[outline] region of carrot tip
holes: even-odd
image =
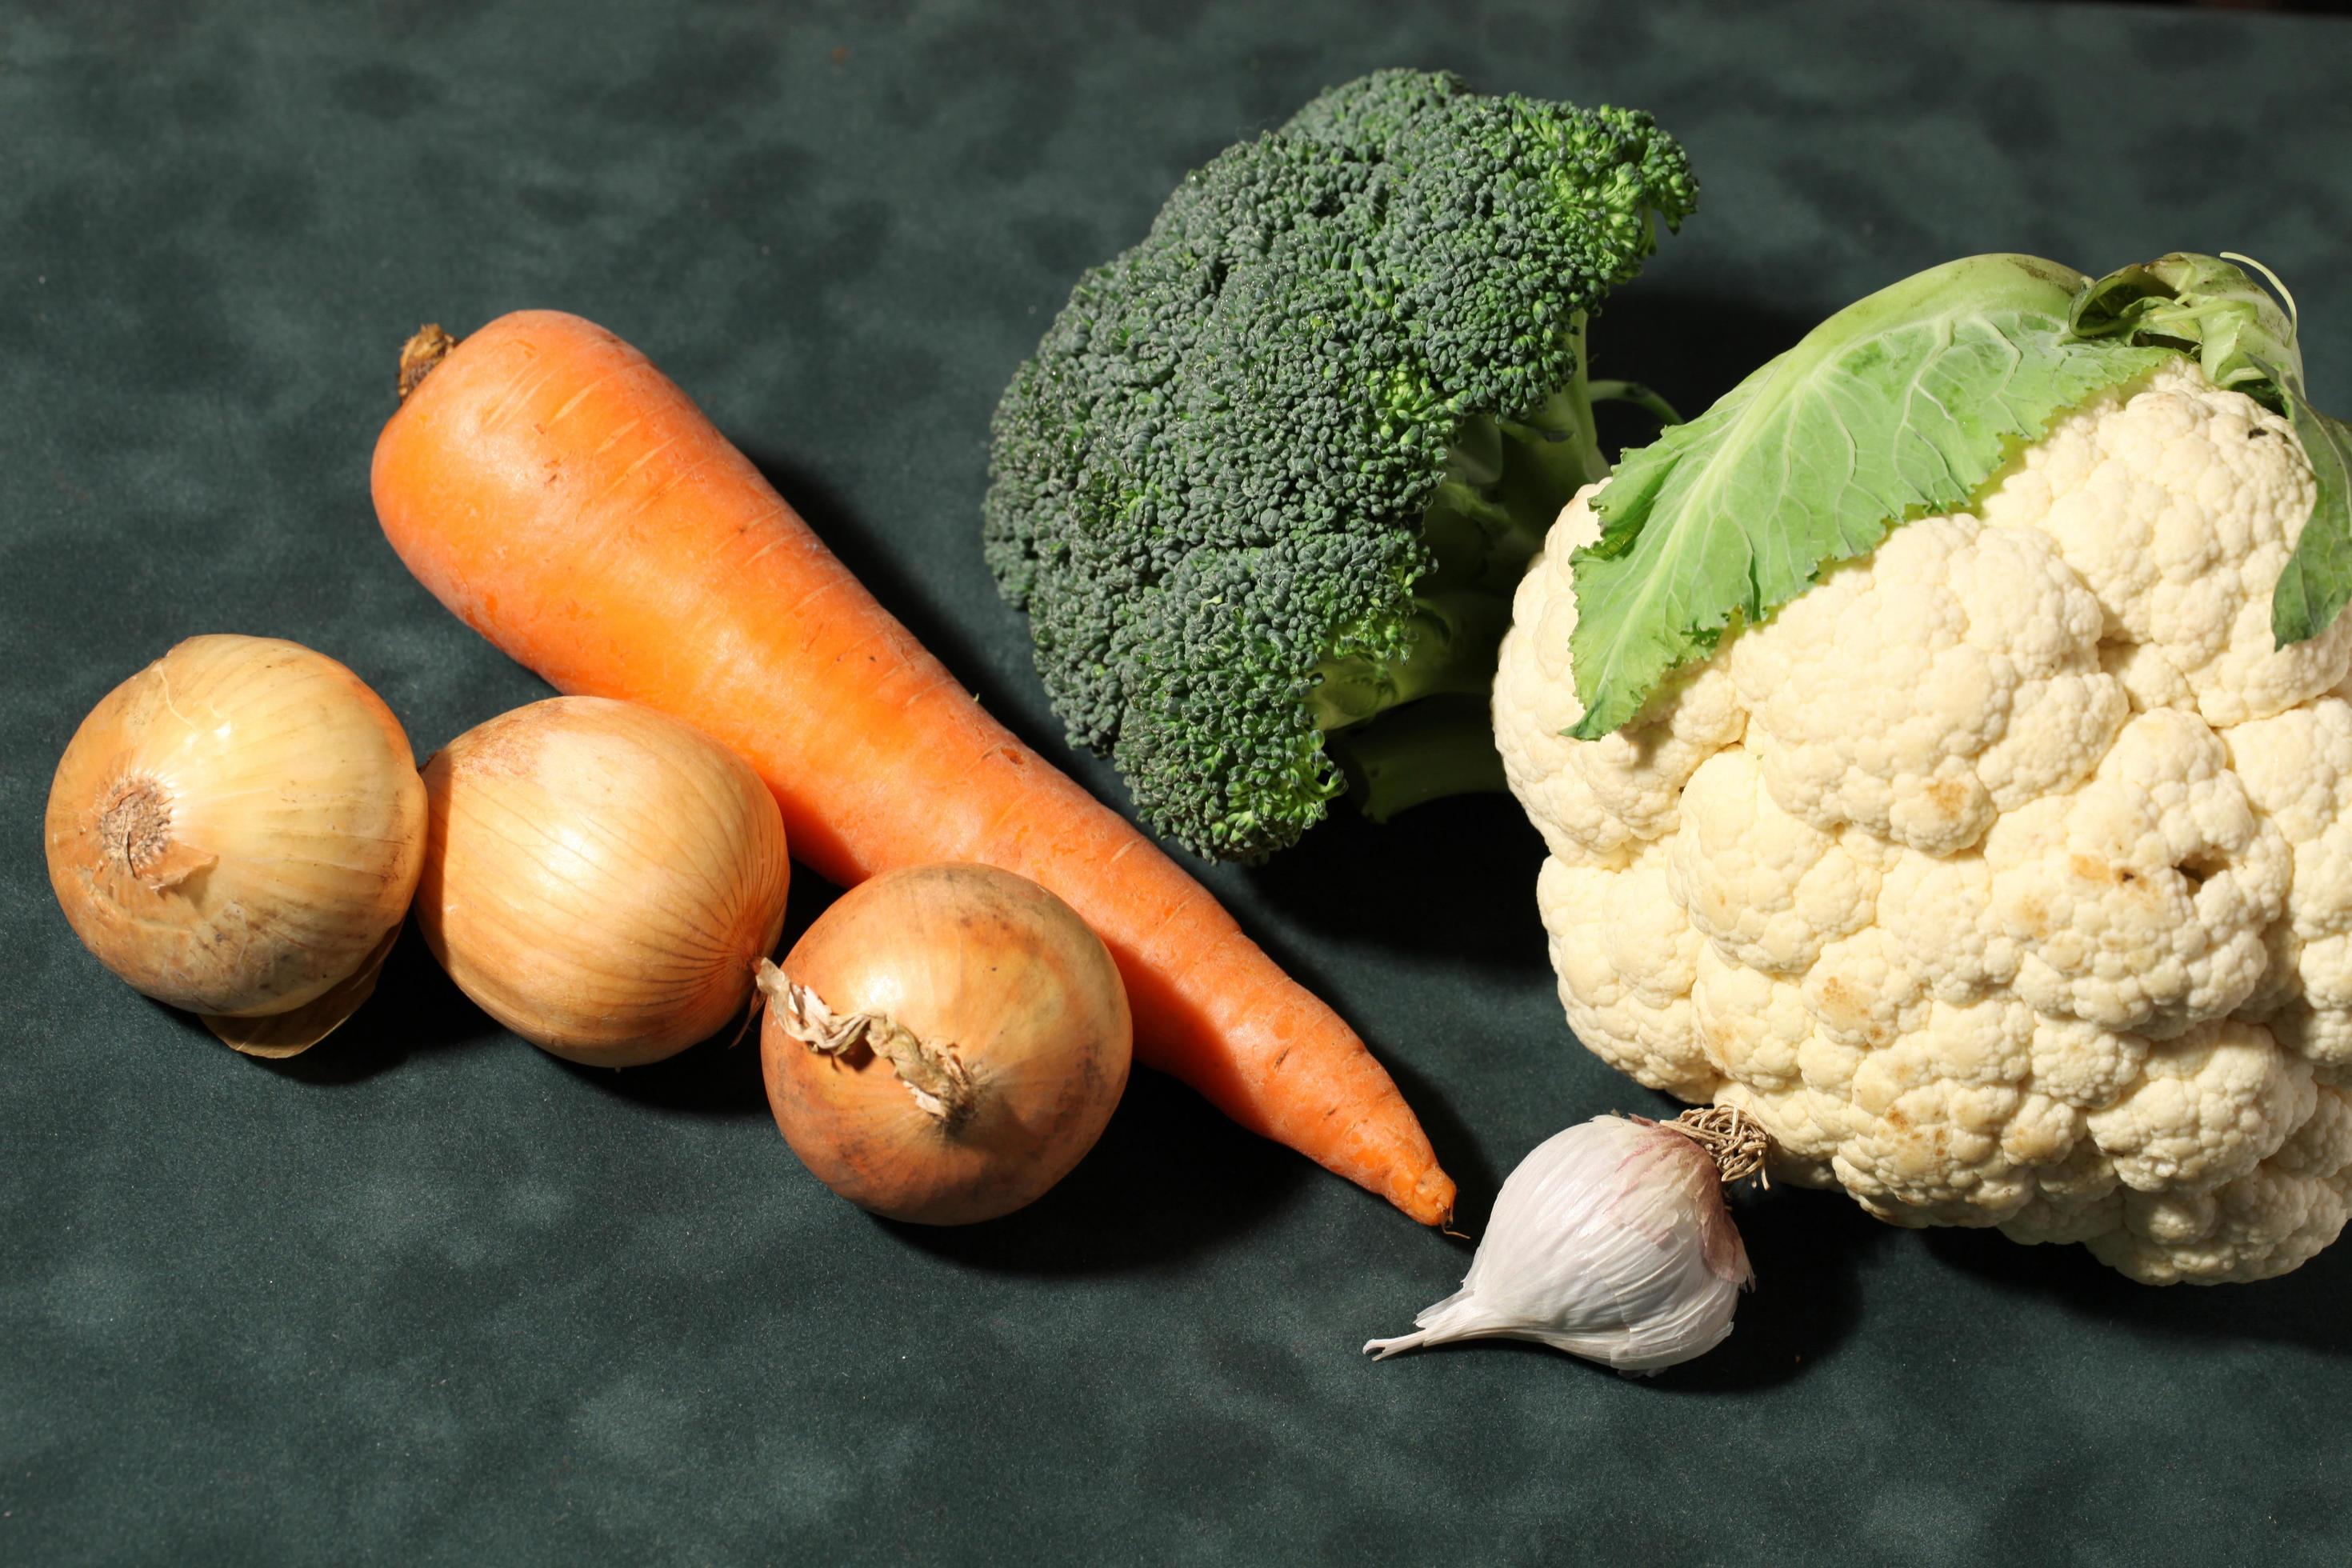
[[[1392,1187],[1389,1195],[1395,1205],[1422,1224],[1443,1229],[1449,1226],[1454,1216],[1456,1194],[1455,1183],[1433,1163],[1420,1173],[1409,1192],[1399,1192]]]
[[[399,396],[404,402],[449,352],[456,347],[458,341],[436,323],[424,325],[405,342],[400,353],[397,384]]]

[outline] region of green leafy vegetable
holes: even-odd
[[[2210,381],[2243,393],[2289,419],[2314,470],[2317,491],[2314,509],[2273,593],[2272,624],[2276,647],[2305,640],[2325,631],[2352,595],[2352,428],[2312,407],[2305,392],[2293,298],[2276,278],[2246,258],[2178,253],[2109,274],[2081,292],[2072,323],[2084,337],[2112,335],[2197,355]],[[2242,260],[2262,270],[2284,309],[2232,260]]]
[[[1603,531],[1573,559],[1579,609],[1572,656],[1585,715],[1570,733],[1596,739],[1630,721],[1669,670],[1710,650],[1735,615],[1753,623],[1807,589],[1825,564],[1871,552],[1896,521],[1962,506],[2018,441],[2040,435],[2055,414],[2155,364],[2164,354],[2118,340],[2081,353],[2067,321],[2082,275],[2032,257],[1996,255],[1967,258],[1911,277],[1835,314],[1695,420],[1625,458],[1596,504]]]
[[[2092,281],[2069,268],[2031,257],[1989,254],[1922,272],[1846,308],[1743,382],[1705,415],[1625,458],[1595,503],[1601,536],[1572,558],[1579,613],[1571,649],[1583,717],[1570,734],[1599,739],[1633,719],[1670,670],[1709,653],[1736,619],[1754,624],[1806,590],[1828,565],[1868,553],[1902,521],[1966,508],[2021,445],[2040,437],[2060,416],[2100,391],[2132,381],[2168,357],[2194,353],[2214,383],[2240,390],[2291,418],[2318,477],[2318,501],[2273,600],[2273,633],[2283,646],[2324,630],[2352,593],[2352,429],[2313,410],[2304,394],[2291,299],[2284,311],[2251,276],[2224,258],[2176,254]]]
[[[2328,628],[2352,595],[2352,427],[2314,409],[2296,385],[2285,388],[2291,420],[2314,469],[2318,489],[2314,510],[2273,591],[2272,626],[2276,647],[2307,639]]]

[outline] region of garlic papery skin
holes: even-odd
[[[1415,1332],[1366,1343],[1378,1357],[1457,1340],[1503,1336],[1535,1341],[1629,1373],[1648,1373],[1702,1354],[1729,1334],[1738,1295],[1752,1283],[1752,1270],[1722,1195],[1723,1172],[1708,1151],[1682,1131],[1643,1119],[1603,1116],[1567,1129],[1537,1146],[1506,1179],[1461,1289],[1417,1315]]]
[[[426,763],[430,841],[415,908],[425,942],[461,990],[509,1029],[555,1055],[590,1066],[625,1067],[665,1058],[748,1015],[756,967],[780,938],[790,874],[781,810],[768,788],[740,756],[695,728],[645,706],[594,697],[561,697],[515,710],[466,731]]]
[[[290,641],[215,634],[186,639],[115,689],[84,719],[59,762],[44,816],[51,885],[73,930],[107,968],[147,995],[199,1013],[223,1039],[254,1055],[289,1056],[320,1038],[365,998],[417,884],[425,847],[425,794],[403,728],[377,695],[341,663]]]

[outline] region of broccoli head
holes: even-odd
[[[1693,208],[1696,189],[1682,149],[1643,113],[1476,94],[1452,75],[1389,69],[1324,92],[1279,129],[1229,149],[1183,180],[1139,245],[1085,275],[997,407],[983,521],[987,558],[1004,597],[1029,616],[1038,668],[1073,741],[1113,757],[1148,823],[1200,855],[1251,860],[1292,843],[1351,784],[1376,816],[1440,794],[1502,784],[1486,701],[1514,586],[1553,518],[1578,488],[1608,471],[1593,431],[1592,403],[1641,390],[1585,378],[1586,320]]]

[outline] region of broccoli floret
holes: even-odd
[[[1553,518],[1577,488],[1608,471],[1593,431],[1592,401],[1609,392],[1585,381],[1586,319],[1693,208],[1696,189],[1682,149],[1643,113],[1475,94],[1453,75],[1389,69],[1325,92],[1278,130],[1229,149],[1183,180],[1139,246],[1085,275],[996,409],[984,527],[987,558],[1005,599],[1029,615],[1038,668],[1074,742],[1111,754],[1151,826],[1201,855],[1251,860],[1294,842],[1352,782],[1376,816],[1438,794],[1501,784],[1485,703],[1514,586]]]

